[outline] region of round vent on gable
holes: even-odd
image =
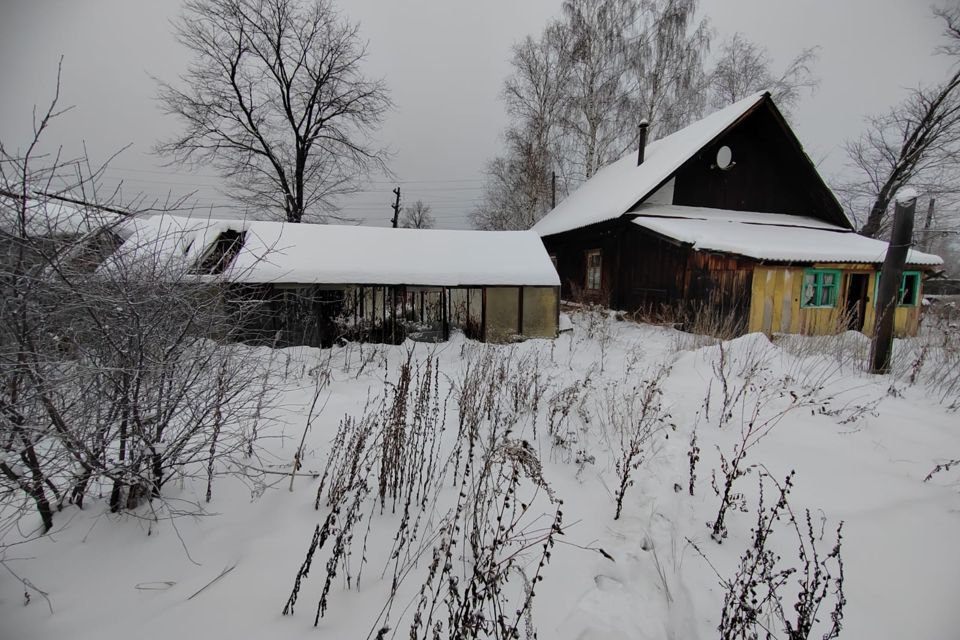
[[[718,149],[716,157],[716,165],[720,170],[725,170],[733,166],[731,147],[723,146]]]

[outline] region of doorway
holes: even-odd
[[[847,275],[847,290],[845,302],[845,313],[847,329],[862,332],[866,315],[867,303],[869,274],[863,273],[852,273]]]

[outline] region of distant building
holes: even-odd
[[[280,346],[296,345],[329,346],[339,339],[396,342],[408,337],[430,340],[446,339],[451,328],[459,328],[472,338],[492,342],[508,342],[516,339],[557,336],[559,317],[559,278],[538,236],[531,231],[503,232],[401,229],[261,221],[198,219],[166,215],[132,220],[122,231],[126,238],[112,260],[108,259],[97,271],[107,274],[112,267],[131,268],[140,260],[159,264],[173,277],[216,284],[225,304],[237,311],[240,338]]]
[[[734,332],[828,333],[846,329],[873,332],[878,271],[888,243],[860,236],[766,91],[745,99],[626,156],[600,170],[534,226],[559,271],[563,298],[596,303],[627,311],[657,315],[683,323],[710,316]],[[915,334],[919,325],[923,276],[942,262],[940,257],[910,250],[900,289],[895,328],[899,334]]]

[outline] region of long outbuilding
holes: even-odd
[[[124,241],[112,258],[106,259],[99,269],[106,271],[113,265],[129,268],[139,260],[161,265],[167,274],[217,285],[227,304],[244,310],[242,334],[245,339],[282,345],[328,346],[339,339],[398,342],[408,337],[430,340],[446,339],[453,327],[478,340],[501,343],[526,338],[555,338],[559,322],[559,277],[537,233],[530,231],[421,230],[232,219],[215,219],[164,215],[133,220],[117,230]]]

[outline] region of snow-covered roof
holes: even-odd
[[[28,197],[25,218],[27,236],[33,238],[47,238],[83,235],[117,220],[118,215],[94,209],[87,209],[56,200],[42,200]],[[10,197],[1,197],[0,202],[0,231],[13,235],[20,234],[20,202]]]
[[[620,159],[602,168],[578,189],[561,202],[532,228],[543,237],[618,218],[636,204],[648,196],[688,160],[763,100],[767,92],[758,92],[672,134],[651,143],[645,149],[644,162],[638,166],[636,149],[630,152]]]
[[[760,260],[783,262],[809,262],[882,263],[888,246],[887,242],[865,237],[842,227],[809,217],[667,205],[651,205],[637,207],[639,216],[633,220],[634,224],[662,235],[693,246],[695,250],[717,251],[745,256]],[[940,265],[943,261],[940,257],[910,249],[907,258],[907,264],[922,266]]]
[[[243,220],[198,219],[164,215],[132,221],[124,232],[129,237],[118,252],[118,259],[134,257],[161,261],[168,266],[188,270],[197,264],[214,241],[225,231],[245,232],[243,246],[221,276],[228,281],[250,283],[352,284],[448,286],[510,285],[560,286],[559,277],[538,235],[531,231],[424,230]]]

